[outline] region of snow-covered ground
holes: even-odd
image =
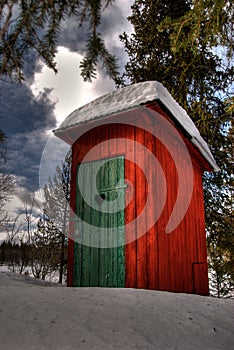
[[[59,271],[53,271],[47,275],[45,279],[46,281],[53,282],[57,283],[59,280]],[[0,273],[3,272],[13,272],[13,268],[4,263],[5,264],[1,264],[0,262]],[[32,277],[34,277],[30,266],[26,266],[28,267],[25,267],[22,273],[22,275],[26,275]],[[21,267],[17,265],[13,266],[15,267],[14,272],[17,274],[19,274],[20,268]],[[65,279],[63,276],[63,284],[65,284],[65,283],[64,279]]]
[[[153,291],[128,289],[86,288],[70,288],[34,279],[28,276],[19,275],[7,272],[0,272],[0,350],[34,350],[54,349],[58,350],[95,349],[144,349],[165,350],[169,349],[188,350],[218,349],[226,350],[234,348],[234,300],[228,299],[217,299],[192,295]]]

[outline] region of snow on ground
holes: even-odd
[[[234,348],[233,334],[234,316],[234,300],[215,299],[210,297],[154,291],[129,289],[85,288],[70,288],[7,272],[0,272],[0,350],[39,350],[50,349],[62,350],[85,349],[89,350],[96,349],[144,349],[165,350],[169,349],[188,350],[219,349],[226,350]]]
[[[55,282],[56,284],[59,280],[59,271],[52,271],[51,273],[46,276],[45,280],[51,282]],[[1,273],[2,272],[13,272],[13,270],[12,266],[0,263],[0,275]],[[22,274],[25,275],[32,277],[34,277],[31,269],[30,266],[28,266],[23,270]],[[21,273],[20,272],[20,267],[19,265],[15,265],[14,268],[14,272],[17,274]],[[63,277],[63,284],[65,284],[64,279]]]

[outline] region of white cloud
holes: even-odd
[[[82,57],[80,54],[73,52],[66,48],[59,46],[56,57],[58,73],[57,75],[43,63],[41,66],[41,70],[34,75],[34,80],[31,89],[35,97],[39,97],[45,88],[53,89],[50,93],[50,98],[56,103],[55,110],[55,115],[59,123],[63,121],[73,110],[89,102],[100,95],[95,87],[100,76],[98,74],[97,79],[94,83],[84,82],[80,75],[79,66]],[[114,83],[109,84],[108,79],[103,80],[104,87],[107,84],[106,93],[108,90],[110,85],[114,88]]]

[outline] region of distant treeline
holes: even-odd
[[[39,278],[44,280],[49,275],[54,272],[58,272],[60,268],[61,262],[61,252],[57,244],[53,246],[49,244],[45,245],[44,247],[33,244],[25,243],[13,243],[9,241],[3,241],[0,246],[0,264],[8,266],[13,272],[22,273],[28,273],[28,270],[30,270],[35,278]],[[65,247],[64,255],[63,268],[63,275],[66,276],[67,260],[67,247]]]

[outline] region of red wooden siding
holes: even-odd
[[[120,124],[110,124],[96,127],[83,135],[73,144],[71,182],[71,207],[75,211],[76,183],[76,166],[93,147],[101,142],[108,140],[108,144],[101,144],[92,156],[90,161],[121,155],[125,155],[125,179],[131,183],[134,189],[134,194],[132,200],[125,209],[125,224],[131,223],[143,211],[148,196],[153,204],[140,225],[133,224],[125,229],[126,242],[132,241],[125,245],[125,287],[154,289],[180,292],[195,293],[208,295],[208,286],[205,229],[202,183],[202,172],[207,165],[199,153],[181,133],[181,135],[190,152],[193,164],[194,176],[194,187],[191,202],[184,218],[177,228],[173,232],[166,234],[165,229],[176,201],[178,186],[178,178],[175,164],[170,153],[166,147],[170,144],[180,155],[180,148],[176,139],[165,130],[165,135],[159,138],[165,140],[163,143],[149,132],[133,125],[121,124],[121,118],[117,118]],[[157,182],[157,174],[149,162],[149,155],[143,149],[139,150],[135,145],[129,146],[128,139],[143,145],[156,156],[165,174],[167,185],[167,197],[165,206],[156,224],[143,235],[140,234],[145,231],[148,218],[158,206],[155,188],[159,191],[161,186]],[[68,285],[72,287],[73,281],[74,242],[70,238],[69,243],[69,252]],[[154,120],[155,116],[151,118],[147,115],[130,115],[128,120],[140,118],[148,125],[148,130],[156,133]],[[148,106],[158,111],[169,119],[155,103]],[[181,159],[180,165],[185,173],[188,167],[185,161]],[[145,168],[149,168],[148,183],[144,174]],[[130,193],[130,185],[125,191],[126,201]],[[125,142],[112,141],[116,138],[124,138]],[[134,241],[132,237],[142,235]],[[71,235],[74,228],[71,221]]]

